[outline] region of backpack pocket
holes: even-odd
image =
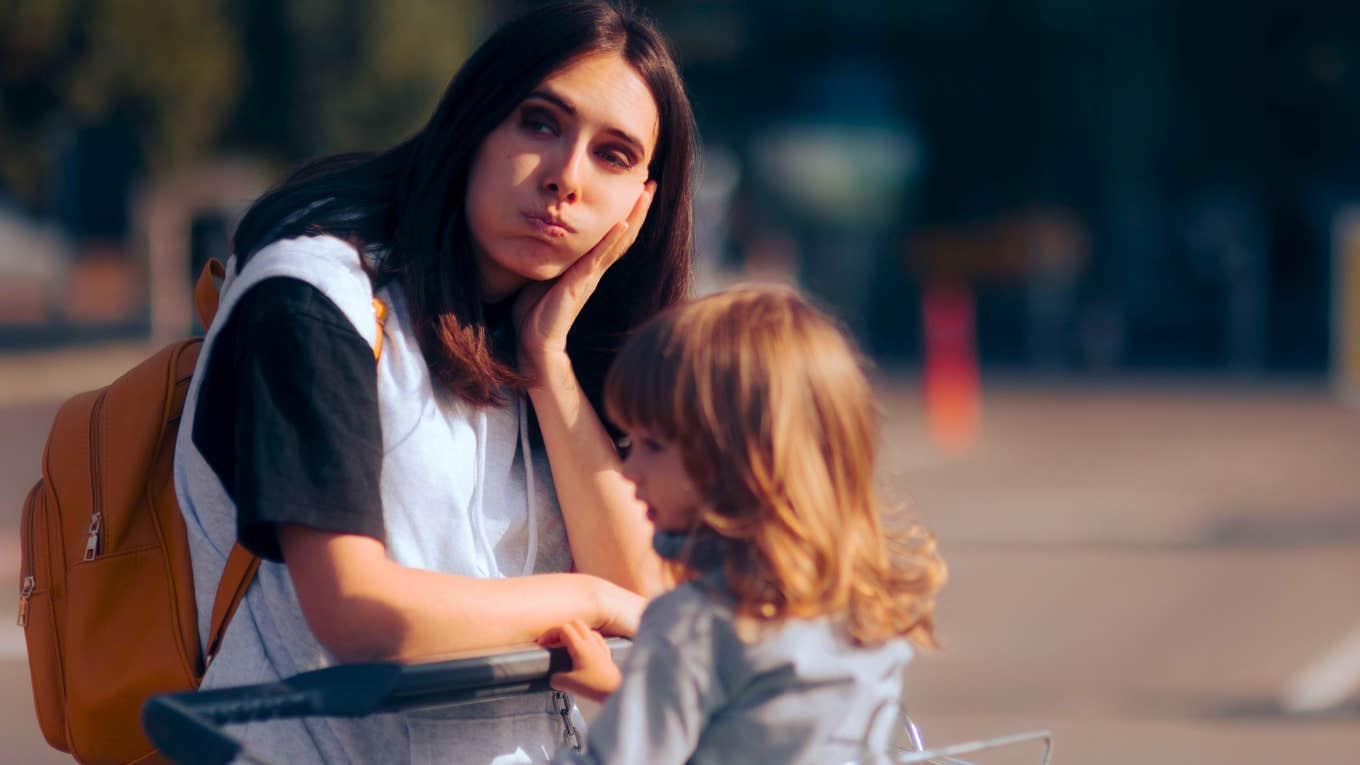
[[[181,659],[177,630],[170,620],[173,595],[169,588],[162,548],[151,546],[98,556],[92,561],[76,563],[69,571],[65,631],[71,641],[64,652],[67,685],[81,690],[71,695],[67,713],[72,753],[78,757],[93,745],[119,763],[132,761],[153,749],[140,727],[140,710],[148,696],[195,687],[197,678],[189,675]]]
[[[63,751],[69,751],[65,722],[65,697],[55,611],[52,596],[52,563],[47,557],[47,523],[44,482],[39,481],[26,496],[21,518],[21,548],[19,625],[24,628],[36,714],[44,737],[50,746]]]

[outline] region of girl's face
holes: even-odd
[[[634,483],[637,498],[646,505],[647,518],[659,531],[684,532],[689,530],[698,516],[702,506],[699,493],[685,469],[679,449],[672,443],[658,438],[641,429],[632,429],[627,432],[629,444],[622,466],[623,475]]]
[[[658,134],[658,109],[649,89],[633,68],[618,53],[595,53],[581,57],[545,79],[482,143],[471,167],[466,204],[484,300],[492,302],[508,296],[527,282],[554,279],[598,243],[613,225],[625,219],[642,193]]]

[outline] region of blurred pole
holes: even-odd
[[[1332,348],[1331,370],[1334,389],[1341,400],[1360,407],[1360,207],[1344,208],[1337,216],[1333,231],[1333,251]]]
[[[980,430],[981,412],[980,376],[976,345],[975,304],[972,290],[961,281],[937,280],[926,287],[923,297],[925,339],[924,396],[929,433],[938,451],[950,455],[960,455],[970,450],[976,441]]]
[[[1028,342],[1031,367],[1042,372],[1060,372],[1065,368],[1069,354],[1069,334],[1073,319],[1075,299],[1081,275],[1089,259],[1089,239],[1082,221],[1069,209],[1045,204],[1027,212],[1018,221],[1024,238],[1023,273],[1026,312],[1028,319]]]
[[[731,234],[731,213],[735,193],[740,182],[742,169],[737,155],[726,146],[719,144],[707,144],[702,147],[697,187],[694,196],[694,241],[693,270],[696,295],[703,295],[720,289],[724,282],[724,269],[728,244]]]
[[[1225,179],[1200,189],[1190,206],[1187,242],[1194,262],[1202,272],[1203,278],[1220,284],[1223,291],[1221,313],[1225,357],[1231,372],[1247,376],[1259,372],[1266,362],[1269,279],[1267,235],[1261,222],[1267,217],[1258,201],[1258,196],[1246,181]]]
[[[134,214],[139,237],[148,257],[151,338],[153,345],[165,345],[188,334],[193,329],[191,253],[192,225],[195,218],[204,213],[220,213],[233,222],[268,186],[270,175],[262,165],[247,161],[235,161],[202,166],[156,182],[139,197]]]
[[[1175,50],[1179,11],[1174,3],[1107,3],[1099,5],[1100,35],[1104,45],[1096,72],[1104,86],[1100,108],[1104,152],[1098,169],[1102,183],[1098,195],[1104,209],[1097,248],[1097,290],[1109,310],[1117,311],[1120,332],[1136,338],[1138,326],[1169,309],[1164,275],[1169,267],[1166,210],[1159,173],[1166,152],[1176,97],[1175,58],[1166,52]],[[1126,349],[1122,340],[1106,348],[1123,353]],[[1128,360],[1115,357],[1112,366],[1121,366]]]

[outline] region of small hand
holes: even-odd
[[[621,682],[621,676],[603,636],[578,620],[549,631],[539,638],[539,644],[546,646],[560,643],[565,645],[572,660],[573,667],[570,671],[554,673],[550,677],[550,683],[555,689],[601,702],[616,690]]]
[[[538,360],[556,354],[565,354],[567,334],[605,272],[633,245],[640,231],[655,193],[656,181],[647,181],[629,216],[612,227],[598,244],[580,258],[555,280],[531,283],[522,289],[514,304],[513,317],[519,332],[522,372],[532,372],[538,365]]]

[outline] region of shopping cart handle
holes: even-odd
[[[424,709],[471,703],[549,690],[549,675],[572,667],[565,647],[546,649],[534,646],[512,649],[498,653],[415,663],[384,662],[341,665],[298,674],[277,682],[150,697],[142,709],[142,727],[159,751],[180,765],[223,765],[250,753],[221,727],[228,724],[311,716],[350,717],[420,708]],[[617,663],[632,644],[618,637],[606,641]]]
[[[241,753],[241,745],[219,727],[228,724],[273,719],[313,716],[355,717],[374,712],[389,696],[401,678],[404,665],[397,663],[368,663],[337,666],[299,674],[278,682],[158,696],[148,699],[142,710],[142,724],[149,737],[161,752],[176,762],[209,765],[226,764]]]
[[[143,707],[141,718],[142,727],[152,742],[163,755],[176,763],[211,765],[226,765],[236,759],[242,748],[241,744],[218,727],[209,723],[184,704],[176,695],[163,695],[150,698]]]

